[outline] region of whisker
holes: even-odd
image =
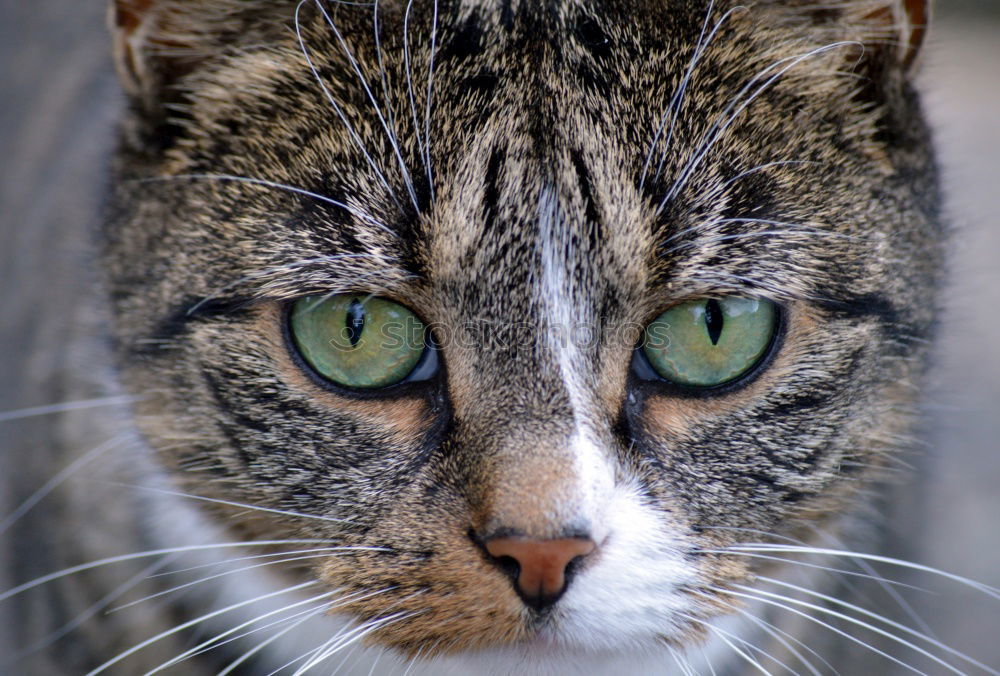
[[[81,455],[53,476],[0,522],[0,536],[5,532],[43,499],[83,467],[108,451],[122,444],[130,436],[127,432],[111,438]]]
[[[419,213],[420,209],[413,186],[412,180],[398,145],[395,133],[390,129],[386,120],[357,61],[347,44],[343,36],[328,13],[320,0],[315,0],[316,5],[340,44],[352,67],[359,79],[389,140],[401,171],[406,187],[415,210]],[[388,98],[385,105],[389,105]]]
[[[204,577],[155,593],[108,610],[109,614],[123,610],[156,598],[172,594],[213,580],[247,571],[264,567],[278,565],[292,562],[326,557],[332,555],[328,553],[294,556],[290,556],[272,561],[245,566]]]
[[[711,17],[714,10],[715,0],[709,0],[707,9],[698,40],[692,53],[692,57],[682,79],[670,100],[653,137],[643,165],[639,189],[643,189],[651,160],[660,137],[666,125],[667,120],[679,98],[683,96],[682,91],[686,88],[689,78],[701,56],[701,50]],[[666,146],[669,148],[669,141]]]
[[[753,76],[724,110],[707,132],[704,140],[659,205],[658,212],[683,189],[690,177],[718,141],[739,116],[758,98],[790,70],[806,60],[835,49],[850,46],[861,46],[855,41],[842,41],[829,44],[794,57],[786,57],[775,62]],[[778,72],[771,76],[751,94],[744,98],[762,78],[779,66]]]
[[[150,576],[151,577],[159,577],[171,575],[177,575],[207,568],[217,567],[221,565],[229,565],[246,561],[311,553],[318,553],[328,551],[337,551],[339,547],[325,547],[308,549],[276,552],[240,557],[236,557],[172,570]],[[355,547],[359,549],[365,549],[362,547]]]
[[[295,671],[292,676],[300,676],[353,643],[360,640],[376,630],[411,617],[417,613],[401,611],[398,613],[368,622],[345,633],[340,633],[332,639],[326,642],[312,652],[318,653]]]
[[[879,576],[871,576],[860,572],[832,567],[783,557],[755,554],[750,552],[734,551],[731,547],[724,549],[697,549],[692,551],[701,553],[718,554],[731,554],[795,565],[821,570],[840,575],[852,576],[875,581],[881,581],[904,588],[924,592],[928,591],[919,587]]]
[[[704,664],[708,667],[710,676],[718,676],[708,657],[707,653],[704,648],[704,646],[699,646],[700,651],[703,659]]]
[[[667,646],[670,653],[674,661],[678,668],[684,676],[694,676],[694,673],[688,659],[679,654],[679,652],[671,646]]]
[[[312,618],[343,606],[350,602],[369,598],[391,591],[395,587],[389,587],[373,592],[359,591],[323,604],[316,608],[298,612],[291,616],[270,622],[262,626],[235,636],[231,636],[223,641],[218,640],[228,636],[258,622],[266,616],[260,616],[231,629],[217,636],[212,640],[213,644],[188,656],[192,657],[272,627],[306,615],[301,621],[294,623],[295,627]],[[291,627],[276,634],[254,648],[228,667],[230,671],[259,651],[291,630]],[[336,594],[335,589],[334,591],[314,597],[311,601]],[[286,606],[274,612],[283,612],[292,606]]]
[[[750,654],[742,650],[730,639],[733,635],[728,632],[723,631],[711,624],[699,620],[698,622],[707,628],[726,644],[741,658],[758,671],[766,676],[770,676],[770,672],[761,665],[759,661]],[[786,666],[766,653],[755,647],[748,644],[744,641],[740,641],[743,645],[756,650],[775,661],[782,666]]]
[[[286,612],[291,609],[304,605],[313,604],[320,600],[334,595],[337,591],[329,591],[284,606],[280,608],[266,612],[212,637],[172,658],[146,673],[146,676],[151,676],[197,655],[202,654],[223,644],[222,639],[232,635],[269,617]],[[325,610],[328,604],[322,604],[321,608]],[[258,628],[263,631],[267,626]],[[312,608],[304,612],[312,612]],[[158,638],[153,637],[150,642]],[[315,581],[308,584],[316,584]],[[253,601],[261,599],[259,597]]]
[[[318,653],[318,657],[311,658],[312,664],[303,665],[297,673],[303,673],[308,669],[319,664],[353,642],[359,640],[374,631],[384,626],[418,615],[421,611],[401,611],[393,615],[377,618],[361,625],[345,634],[343,631],[310,653]],[[422,589],[418,590],[399,599],[389,606],[386,610],[396,607],[423,593]]]
[[[745,223],[762,224],[771,226],[788,228],[792,230],[799,231],[858,242],[865,242],[863,238],[820,228],[794,223],[763,219],[741,217],[739,218],[725,218],[718,221],[719,224],[733,223]]]
[[[398,238],[398,234],[383,223],[363,210],[346,203],[315,192],[270,180],[226,174],[202,174],[192,173],[134,179],[130,183],[146,183],[187,180],[228,181],[270,188],[304,196],[341,209],[362,220],[382,230],[394,238]]]
[[[681,107],[697,62],[693,62],[679,88],[676,103],[672,102],[673,109],[669,131],[657,168],[655,176],[657,179],[662,175],[664,167],[674,134]],[[697,61],[699,62],[715,39],[718,33],[727,21],[738,11],[748,11],[746,6],[736,6],[727,11],[716,24],[697,56]],[[710,3],[709,13],[713,10]]]
[[[342,109],[337,103],[319,73],[311,57],[301,29],[301,8],[310,0],[300,0],[294,14],[294,27],[300,49],[318,85],[339,118],[344,125],[355,144],[363,154],[368,164],[373,170],[395,204],[402,210],[402,206],[382,171],[378,167],[361,138],[348,120]]]
[[[369,598],[391,591],[395,587],[389,587],[373,592],[359,591],[322,604],[317,608],[298,612],[289,617],[279,619],[240,634],[238,632],[257,623],[270,616],[284,612],[292,608],[319,600],[337,594],[337,590],[330,591],[305,600],[294,603],[256,617],[224,632],[187,651],[168,664],[162,665],[160,669],[165,668],[185,659],[210,651],[224,645],[307,614],[306,620],[319,614],[323,614],[352,602]],[[259,645],[256,650],[263,649]],[[267,643],[277,637],[272,637]],[[249,657],[245,655],[243,659]]]
[[[269,513],[299,518],[323,521],[341,524],[350,523],[350,519],[345,519],[305,514],[298,512],[258,506],[222,499],[212,498],[148,486],[121,484],[116,484],[131,488],[161,494],[241,508],[250,511]]]
[[[783,161],[776,161],[765,163],[744,171],[723,183],[722,190],[724,190],[740,180],[746,177],[777,166],[800,165],[807,165],[822,166],[820,162],[800,160],[785,160]]]
[[[815,676],[822,676],[818,669],[794,647],[791,643],[799,645],[818,659],[833,672],[837,673],[830,663],[810,647],[787,632],[751,613],[745,609],[731,603],[721,602],[733,611],[743,616],[781,644],[785,648],[804,666]],[[717,602],[720,600],[700,592],[699,595]]]
[[[424,650],[423,646],[419,648],[415,654],[407,660],[407,666],[402,676],[408,676],[412,670],[414,666],[419,659]],[[440,639],[434,643],[434,647],[440,644]]]
[[[903,611],[910,619],[914,621],[920,630],[929,637],[936,639],[933,631],[930,627],[898,591],[883,578],[877,582],[880,587]],[[868,574],[880,579],[881,577],[872,565],[863,559],[853,558],[852,561]],[[813,531],[821,537],[830,538],[835,546],[843,547],[843,543],[833,536],[822,533],[814,526]]]
[[[230,548],[275,546],[286,544],[327,544],[329,540],[318,539],[304,540],[269,540],[219,543],[213,544],[196,545],[150,550],[128,554],[109,557],[70,567],[34,579],[0,593],[0,602],[57,579],[112,564],[177,553],[186,553]]]
[[[256,603],[262,600],[297,591],[318,584],[318,581],[313,580],[262,595],[227,606],[202,615],[153,636],[120,653],[87,673],[86,676],[95,676],[146,647],[162,639],[207,620],[239,608]]]
[[[792,604],[808,608],[813,611],[828,615],[863,628],[907,647],[934,661],[954,673],[962,675],[961,671],[926,650],[907,640],[871,624],[837,611],[804,601],[773,593],[740,585],[734,585],[745,593],[713,587],[716,591],[746,598],[773,605],[807,618],[832,630],[914,672],[923,673],[911,665],[845,632],[841,631],[811,615],[798,610],[786,604]],[[772,599],[780,599],[786,603],[780,603]]]
[[[317,609],[303,617],[246,652],[219,672],[217,676],[225,676],[231,673],[242,664],[264,649],[270,644],[296,629],[304,623],[312,619],[325,613],[326,609],[325,604]]]
[[[852,603],[794,584],[767,577],[761,576],[760,580],[779,586],[794,590],[853,611],[865,616],[884,623],[893,628],[925,641],[937,648],[978,667],[995,676],[1000,676],[1000,672],[987,666],[965,654],[948,646],[935,638]]]
[[[406,76],[408,96],[410,105],[414,135],[417,145],[418,154],[425,160],[428,156],[426,139],[422,139],[420,131],[414,87],[411,63],[411,57],[409,35],[409,21],[412,8],[413,0],[408,0],[404,13],[403,32],[403,43],[404,71]]]
[[[0,422],[5,422],[27,418],[102,407],[130,404],[139,401],[141,397],[126,395],[88,399],[37,406],[0,412]]]
[[[376,654],[371,667],[369,671],[368,676],[374,676],[375,670],[378,664],[383,653],[380,652]]]
[[[96,615],[109,604],[148,578],[151,573],[169,564],[169,559],[155,562],[134,575],[125,582],[81,612],[73,619],[52,632],[43,638],[20,651],[7,660],[0,661],[0,667],[4,664],[14,664],[19,661],[50,646]]]
[[[804,232],[816,236],[835,238],[839,239],[845,237],[840,234],[821,230],[797,229],[777,230],[756,231],[726,235],[720,235],[689,242],[685,242],[663,251],[661,255],[668,256],[688,249],[697,248],[701,249],[711,245],[725,242],[769,238],[775,238],[799,235]]]
[[[763,543],[732,545],[726,549],[752,552],[765,551],[784,553],[800,553],[857,558],[874,562],[887,564],[940,576],[963,585],[980,591],[995,599],[1000,600],[1000,590],[979,582],[925,565],[890,557],[851,551],[810,547],[793,547]]]
[[[429,194],[431,203],[435,202],[435,197],[433,173],[431,154],[430,127],[435,59],[437,48],[438,15],[439,7],[438,0],[434,0],[430,51],[428,62],[428,80],[425,107],[425,130],[424,134],[425,148],[425,167],[427,174]]]

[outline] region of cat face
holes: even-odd
[[[519,646],[598,651],[687,644],[704,633],[704,622],[740,604],[726,591],[753,578],[752,560],[725,549],[746,540],[807,534],[809,524],[835,522],[878,478],[903,428],[933,320],[940,255],[937,186],[927,135],[905,69],[920,36],[898,28],[922,3],[899,4],[897,16],[862,2],[823,9],[792,2],[676,3],[631,1],[597,3],[383,2],[371,7],[332,3],[119,3],[119,60],[134,106],[124,128],[105,249],[124,379],[137,394],[139,427],[184,492],[218,500],[213,513],[234,532],[264,539],[311,538],[339,547],[307,573],[341,594],[336,610],[373,623],[376,643],[423,655]],[[378,372],[364,387],[325,373],[308,340],[324,341],[295,318],[303,302],[328,303],[332,325],[374,330],[374,301],[410,312],[421,327],[412,366],[383,383],[377,354],[359,368]],[[696,353],[665,376],[646,330],[669,315],[675,357],[684,307],[720,346],[747,304],[768,309],[756,344],[727,376],[707,375]]]

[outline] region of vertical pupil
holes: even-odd
[[[355,298],[350,304],[347,310],[346,317],[346,326],[351,347],[355,347],[360,340],[364,327],[364,306]]]
[[[705,319],[708,335],[713,345],[717,345],[723,329],[724,319],[722,311],[718,301],[714,299],[707,300],[705,308]]]

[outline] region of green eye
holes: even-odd
[[[764,357],[776,333],[778,314],[775,304],[765,300],[735,297],[717,299],[703,299],[682,304],[664,312],[647,327],[642,348],[649,363],[659,376],[676,384],[698,387],[712,387],[735,380],[749,371]]]
[[[294,342],[304,360],[319,374],[338,385],[354,388],[375,389],[397,384],[412,374],[420,362],[425,350],[425,326],[409,309],[393,301],[361,295],[341,294],[333,296],[309,296],[296,301],[291,309],[290,328]]]

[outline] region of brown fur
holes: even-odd
[[[708,3],[623,0],[600,2],[420,2],[380,2],[381,54],[374,48],[371,8],[329,3],[330,18],[347,46],[310,2],[293,25],[295,2],[165,1],[120,6],[118,52],[134,106],[123,128],[104,254],[115,309],[118,352],[128,387],[159,392],[139,405],[139,425],[177,483],[189,492],[344,521],[340,523],[257,514],[251,532],[262,538],[304,535],[381,549],[329,557],[314,572],[331,587],[353,592],[385,590],[346,607],[360,621],[412,610],[414,615],[373,635],[378,644],[428,656],[529,641],[545,623],[524,609],[511,584],[468,536],[505,528],[536,537],[558,537],[565,523],[554,517],[574,476],[567,451],[573,428],[572,400],[554,356],[538,340],[514,341],[511,327],[525,321],[537,337],[553,330],[546,303],[567,302],[581,323],[599,327],[599,340],[581,350],[587,367],[588,421],[619,481],[634,480],[665,523],[685,534],[683,548],[699,584],[679,592],[694,595],[749,579],[751,561],[699,552],[756,537],[745,532],[798,533],[804,520],[830,523],[879,480],[884,433],[904,426],[934,320],[942,238],[933,158],[907,68],[920,37],[877,2],[828,3],[767,0],[717,3],[712,21],[733,10],[693,72],[670,134],[655,134],[696,48]],[[280,309],[296,297],[335,292],[373,293],[406,304],[443,335],[441,376],[384,399],[358,399],[315,383],[289,356]],[[629,376],[634,343],[622,332],[687,299],[720,295],[757,295],[786,306],[778,355],[756,380],[717,396],[688,398]],[[769,83],[700,156],[717,120],[727,120],[746,81],[783,59],[796,65]],[[704,633],[698,621],[730,611],[720,596],[661,637],[682,644]],[[545,286],[545,251],[557,251],[568,272],[557,299]],[[356,59],[396,137],[405,172],[350,60]],[[325,96],[295,36],[297,27],[321,81],[358,137],[354,137]],[[348,210],[272,184],[310,191],[349,204]],[[560,212],[548,231],[540,212],[551,202]],[[147,341],[166,337],[174,348],[157,351]],[[919,23],[921,3],[905,4]]]

